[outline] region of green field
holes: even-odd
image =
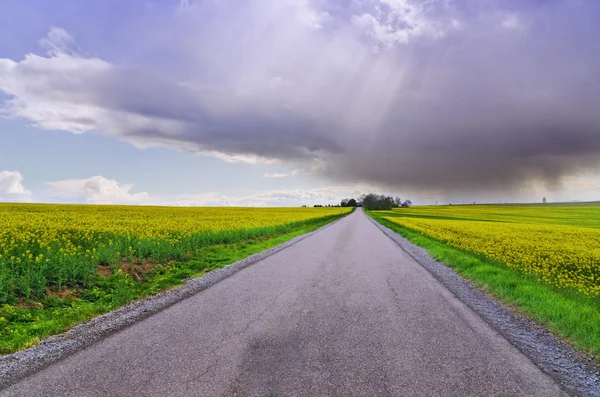
[[[575,204],[531,205],[486,205],[438,206],[403,208],[387,211],[373,211],[368,214],[378,221],[396,231],[414,243],[427,249],[434,258],[446,264],[490,294],[506,302],[517,310],[550,328],[554,333],[568,341],[577,349],[594,354],[600,354],[600,203],[579,203]]]

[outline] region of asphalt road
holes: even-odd
[[[564,396],[558,385],[472,311],[456,298],[358,211],[328,228],[282,251],[183,301],[49,367],[1,392],[3,396],[362,396]]]

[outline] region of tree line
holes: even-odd
[[[396,197],[388,196],[371,193],[361,195],[358,200],[353,198],[341,200],[341,203],[337,205],[314,205],[314,207],[363,207],[368,210],[389,210],[393,208],[406,207],[410,207],[413,203],[409,200],[405,200],[403,203],[400,197]]]
[[[362,205],[365,209],[370,210],[389,210],[393,208],[404,207],[409,207],[413,204],[410,200],[406,200],[402,202],[401,198],[370,193],[361,197]]]

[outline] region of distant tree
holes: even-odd
[[[371,193],[364,196],[362,203],[363,207],[369,210],[387,210],[391,209],[393,204],[395,204],[393,198],[382,195],[378,195],[373,193]]]
[[[347,206],[348,207],[357,207],[357,201],[353,198],[349,200],[348,199]]]
[[[348,205],[349,199],[342,199],[341,203],[341,207],[347,207]]]
[[[543,204],[546,204],[547,202],[546,196],[545,198],[544,196],[542,202],[543,200]]]
[[[393,197],[389,196],[388,196],[386,197],[385,198],[386,206],[389,206],[391,208],[397,207],[397,206]]]
[[[396,196],[394,199],[395,204],[399,207],[400,206],[402,205],[402,202],[400,197]]]
[[[363,196],[362,203],[363,203],[363,207],[368,210],[374,210],[379,209],[378,206],[379,200],[379,196],[375,194],[368,194]]]

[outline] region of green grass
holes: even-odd
[[[528,316],[536,322],[545,326],[556,335],[570,343],[576,350],[594,355],[600,354],[600,298],[589,296],[573,290],[556,288],[539,281],[537,276],[524,274],[519,271],[509,268],[505,264],[493,261],[481,255],[451,247],[442,242],[383,219],[384,216],[410,216],[400,210],[392,212],[367,212],[372,218],[403,236],[413,243],[426,249],[432,257],[452,268],[459,274],[490,295],[506,303],[519,312]]]
[[[134,301],[182,284],[186,279],[200,276],[211,270],[219,268],[278,245],[295,237],[315,230],[341,217],[331,216],[304,224],[290,225],[283,229],[279,228],[272,233],[236,242],[204,245],[189,253],[187,258],[156,266],[146,273],[130,274],[119,272],[116,267],[111,270],[111,274],[95,278],[88,288],[80,290],[64,289],[57,291],[57,296],[48,295],[32,300],[22,300],[17,304],[4,304],[0,306],[0,354],[8,354],[34,345],[44,338],[63,332],[80,323],[123,306]],[[72,296],[63,296],[72,291]]]

